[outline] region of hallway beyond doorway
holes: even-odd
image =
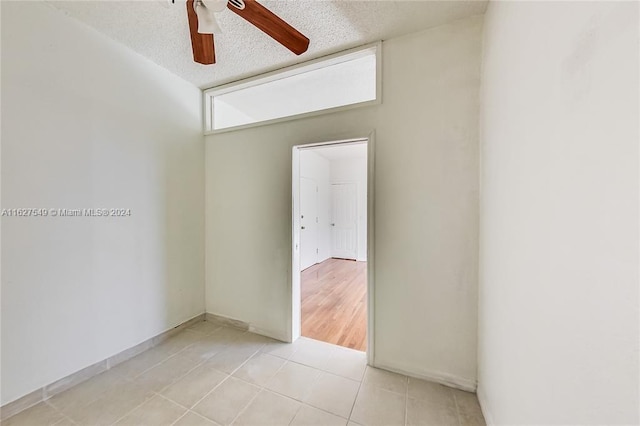
[[[367,320],[367,301],[366,297],[367,285],[367,262],[331,258],[306,269],[301,273],[302,336],[366,352]]]

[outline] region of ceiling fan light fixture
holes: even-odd
[[[227,8],[228,0],[200,0],[201,3],[209,10],[213,12],[218,13],[223,11]]]
[[[194,3],[194,9],[196,13],[198,22],[198,33],[203,34],[218,34],[222,32],[215,16],[215,12],[219,12],[226,8],[227,1],[211,0],[196,0]]]

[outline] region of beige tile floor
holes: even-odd
[[[365,353],[301,337],[295,344],[287,344],[250,333],[202,321],[159,345],[83,383],[2,422],[2,426],[27,425],[152,425],[201,426],[224,425],[454,425],[485,425],[476,395],[366,366]]]

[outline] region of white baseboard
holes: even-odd
[[[221,315],[210,313],[207,312],[205,315],[206,321],[223,325],[243,330],[248,331],[250,327],[249,323]]]
[[[420,379],[437,383],[450,387],[470,392],[476,392],[477,382],[473,380],[449,374],[448,373],[424,371],[419,373],[413,372],[396,367],[377,362],[372,366],[418,379]]]
[[[281,333],[261,328],[240,320],[222,315],[206,312],[206,320],[228,326],[250,331],[250,332],[281,341],[285,342],[287,341],[287,337]]]
[[[3,421],[27,409],[91,378],[159,344],[175,334],[196,323],[205,320],[205,314],[200,314],[182,323],[144,341],[134,346],[86,367],[19,398],[0,407],[0,421]]]
[[[493,416],[489,408],[489,404],[488,404],[486,399],[484,390],[482,386],[478,385],[477,392],[477,397],[487,426],[491,426],[496,424]]]
[[[249,330],[251,332],[257,334],[277,340],[282,342],[286,342],[290,343],[287,337],[281,333],[279,333],[268,330],[263,329],[250,325]]]

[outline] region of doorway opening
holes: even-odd
[[[292,177],[293,215],[292,341],[300,335],[361,351],[371,349],[371,275],[370,261],[371,199],[371,138],[365,138],[319,144],[300,145],[293,148],[293,173]]]

